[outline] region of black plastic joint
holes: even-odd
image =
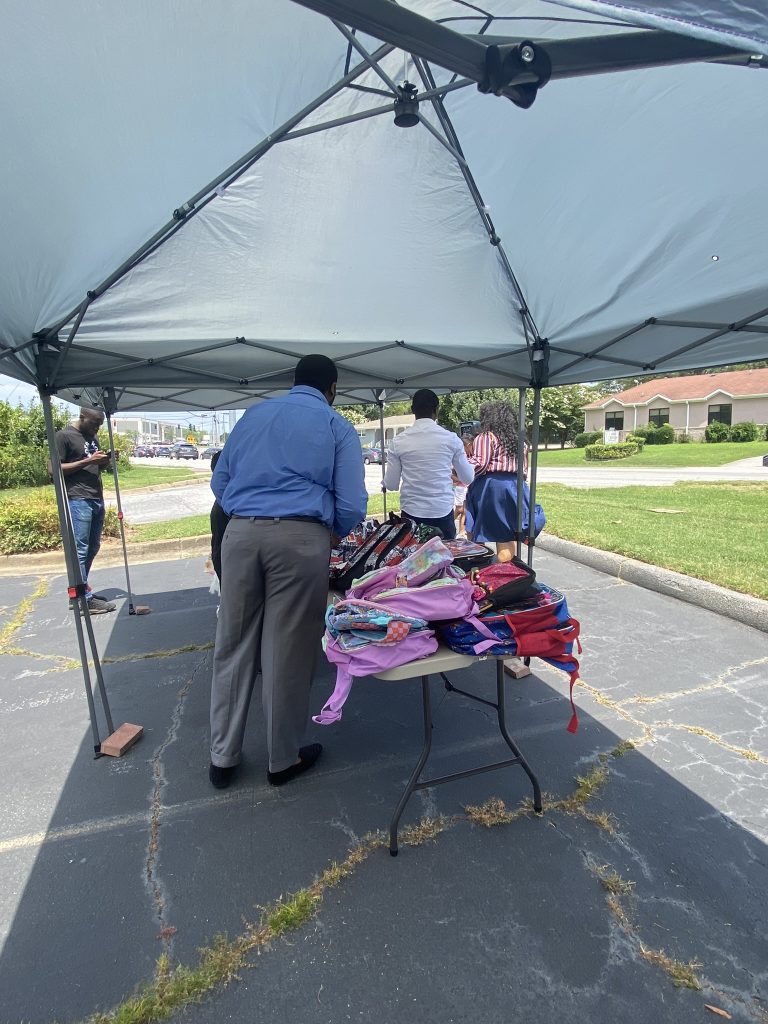
[[[240,378],[239,381],[239,385],[243,386],[248,384],[249,382],[247,378]]]
[[[650,317],[646,319],[645,324],[647,326],[651,325],[655,325],[657,321],[657,317]]]
[[[97,295],[96,291],[92,290],[88,290],[86,293],[87,298],[90,300],[96,299]]]
[[[489,241],[492,246],[498,246],[501,244],[501,240],[499,236],[495,232],[489,236]]]

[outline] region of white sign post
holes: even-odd
[[[604,444],[614,444],[619,443],[619,431],[615,429],[605,429],[604,432]]]

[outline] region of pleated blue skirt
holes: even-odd
[[[468,488],[465,506],[466,508],[467,531],[477,542],[504,542],[513,540],[517,529],[517,474],[497,472],[478,476]],[[524,516],[523,529],[527,529],[528,523],[529,491],[524,483]]]

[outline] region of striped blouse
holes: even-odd
[[[516,454],[508,455],[505,451],[496,435],[490,432],[485,432],[476,436],[473,443],[472,450],[468,457],[471,464],[475,466],[477,475],[499,472],[515,473],[517,468],[516,459]],[[528,450],[526,445],[524,465],[524,473],[527,474],[528,466]]]

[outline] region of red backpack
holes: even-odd
[[[494,608],[504,608],[519,602],[528,595],[536,581],[536,574],[526,563],[515,557],[510,562],[493,564],[471,572],[470,577],[476,588],[474,596],[482,612]]]

